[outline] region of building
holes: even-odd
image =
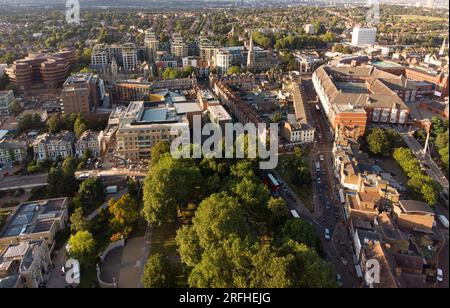
[[[9,116],[11,113],[11,107],[15,101],[15,99],[14,94],[12,90],[8,90],[10,91],[0,91],[0,115],[3,116]]]
[[[65,81],[69,74],[71,65],[76,63],[78,59],[76,51],[69,49],[64,49],[57,53],[50,54],[44,53],[31,53],[24,59],[15,61],[12,66],[6,69],[6,73],[13,84],[23,91],[31,89],[29,87],[38,88],[48,88],[52,89],[58,87]]]
[[[0,142],[0,168],[11,167],[15,163],[20,163],[26,158],[27,152],[27,145],[25,141],[10,140],[6,139],[2,139]]]
[[[128,43],[120,45],[114,45],[98,44],[94,46],[91,57],[91,65],[105,65],[112,64],[114,59],[123,70],[128,71],[133,71],[137,69],[139,65],[138,54],[138,50],[135,44],[131,43]]]
[[[315,30],[314,25],[310,24],[306,24],[303,28],[304,32],[307,34],[311,35],[315,34]]]
[[[322,63],[323,65],[323,60],[319,58],[320,57],[316,54],[308,53],[300,53],[296,52],[298,53],[294,53],[294,55],[297,65],[300,74],[307,73],[305,74],[313,73]]]
[[[395,65],[384,66],[380,66],[375,63],[374,65],[380,70],[399,76],[403,76],[405,79],[421,83],[423,82],[427,83],[431,85],[431,89],[426,88],[426,90],[419,94],[433,94],[439,97],[444,98],[449,96],[449,77],[448,70],[439,71],[437,70],[429,69],[413,65],[409,66]]]
[[[49,247],[43,240],[36,241],[24,241],[17,244],[10,244],[0,256],[0,289],[5,288],[39,288],[47,281],[52,269],[52,264]]]
[[[81,114],[88,116],[98,108],[105,95],[105,88],[102,80],[98,76],[91,73],[78,73],[78,74],[70,76],[63,85],[62,94],[61,92],[63,110],[64,114]]]
[[[40,161],[47,160],[51,160],[53,161],[60,158],[63,159],[67,157],[74,156],[74,152],[75,134],[69,131],[65,131],[58,134],[51,134],[47,133],[37,136],[32,145],[34,153],[36,159]]]
[[[147,29],[145,33],[144,43],[146,48],[147,48],[149,56],[149,60],[153,62],[156,61],[157,51],[158,53],[159,47],[159,40],[156,35],[153,29]]]
[[[100,155],[100,142],[99,133],[88,130],[87,129],[80,137],[76,142],[75,145],[75,154],[77,158],[80,158],[84,157],[88,152],[90,155],[90,157],[99,157]]]
[[[360,46],[367,45],[375,45],[376,41],[376,38],[377,30],[375,27],[365,28],[357,26],[353,28],[352,37],[352,45]]]
[[[8,66],[7,64],[0,64],[0,78],[4,76],[6,69]]]
[[[196,78],[180,78],[182,79],[162,80],[150,82],[146,82],[138,80],[128,80],[120,81],[115,83],[112,89],[112,98],[115,104],[127,104],[133,101],[142,101],[140,100],[149,101],[150,99],[150,95],[152,92],[165,89],[166,90],[188,90],[193,88],[196,84]]]
[[[227,73],[228,69],[232,66],[237,66],[240,68],[246,68],[254,72],[258,72],[270,69],[274,65],[274,61],[269,51],[264,50],[258,46],[254,46],[252,37],[250,43],[248,47],[242,46],[235,46],[222,48],[217,51],[216,56],[215,64],[219,74],[223,75]]]
[[[207,107],[208,115],[209,113],[209,118],[210,122],[219,125],[223,130],[224,128],[226,123],[232,123],[232,118],[225,109],[222,105],[212,105]]]
[[[201,39],[200,40],[199,46],[200,54],[200,59],[203,61],[210,63],[210,65],[215,62],[216,56],[216,54],[218,50],[218,48],[211,43],[208,39],[203,38]]]
[[[182,58],[182,66],[183,68],[190,67],[196,68],[198,67],[200,58],[197,56],[190,56]]]
[[[128,161],[137,162],[150,159],[151,148],[157,143],[161,141],[171,141],[180,136],[182,132],[189,131],[189,121],[185,115],[179,115],[173,106],[167,106],[166,102],[145,103],[142,101],[131,102],[127,108],[118,117],[118,129],[116,135],[116,155]]]
[[[138,60],[137,50],[135,45],[133,44],[129,43],[123,45],[122,56],[123,61],[122,66],[125,71],[133,71],[138,68],[139,63]]]
[[[223,49],[219,51],[218,51],[215,56],[216,58],[215,62],[218,73],[222,74],[226,74],[228,70],[232,65],[233,61],[233,55],[231,50],[229,49]]]
[[[56,234],[65,228],[68,220],[68,198],[59,198],[57,199],[51,199],[28,202],[21,203],[9,219],[0,234],[0,247],[6,247],[26,241],[44,241],[48,246],[52,247]]]
[[[406,124],[409,114],[409,108],[404,101],[415,101],[416,89],[413,84],[403,77],[390,74],[372,67],[330,66],[326,65],[321,67],[314,72],[313,77],[313,83],[324,111],[327,116],[333,130],[334,131],[337,127],[342,126],[358,131],[359,136],[365,134],[367,122],[377,123]],[[396,92],[402,92],[403,100]]]
[[[285,139],[290,143],[295,144],[304,144],[313,143],[315,139],[315,129],[313,125],[312,119],[307,106],[307,100],[297,83],[291,84],[292,90],[293,103],[295,112],[295,116],[289,114],[288,119],[284,124],[280,131],[281,136]]]
[[[171,54],[176,57],[180,59],[189,56],[189,48],[188,44],[185,43],[183,37],[178,33],[174,33],[172,37],[171,46]]]
[[[394,216],[399,227],[406,230],[420,232],[428,233],[432,233],[432,230],[435,219],[435,214],[433,210],[424,202],[412,200],[400,200],[394,208]]]
[[[252,123],[254,124],[263,123],[263,122],[256,110],[246,103],[242,99],[238,94],[233,91],[229,84],[225,81],[219,80],[214,80],[212,82],[215,94],[219,97],[221,101],[232,113],[236,117],[239,122],[243,124]]]

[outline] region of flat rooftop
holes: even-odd
[[[17,209],[0,234],[0,238],[17,236],[27,234],[46,232],[50,230],[55,221],[59,220],[67,206],[67,198],[60,198],[58,199],[53,199],[28,202],[20,204]]]
[[[152,109],[146,109],[144,110],[141,118],[140,117],[140,122],[163,122],[167,120],[168,109],[166,108],[156,108]]]

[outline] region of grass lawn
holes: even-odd
[[[175,287],[187,287],[186,283],[187,279],[186,275],[183,272],[183,267],[180,261],[177,249],[177,245],[175,239],[176,235],[176,231],[180,225],[177,223],[166,223],[159,227],[153,227],[152,233],[151,244],[151,254],[158,253],[168,256],[171,263],[174,267],[177,273]]]
[[[291,180],[295,171],[292,167],[290,161],[292,159],[292,155],[283,155],[279,157],[279,162],[276,171],[297,195],[302,202],[309,211],[314,211],[313,194],[312,182],[301,187],[291,182]],[[309,156],[305,156],[305,164],[310,167],[311,162]]]

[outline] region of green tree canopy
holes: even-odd
[[[141,281],[145,289],[146,288],[167,288],[172,286],[174,281],[173,272],[170,263],[164,255],[157,253],[150,256],[146,263]]]

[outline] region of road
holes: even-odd
[[[131,177],[144,178],[149,174],[145,171],[137,170],[131,170],[123,168],[120,169],[116,168],[110,168],[112,169],[100,170],[90,170],[78,171],[74,173],[77,178],[85,174],[89,174],[90,177],[107,177],[124,176]]]
[[[400,133],[401,137],[412,151],[416,157],[422,164],[426,166],[426,171],[430,178],[441,184],[441,185],[448,194],[449,191],[449,184],[448,180],[445,176],[441,169],[431,158],[428,154],[423,157],[423,148],[417,140],[412,136],[408,133]]]
[[[352,244],[347,233],[347,229],[343,219],[343,211],[340,203],[337,183],[334,175],[332,146],[333,148],[333,137],[328,126],[326,126],[327,121],[322,114],[315,111],[314,105],[310,105],[311,112],[315,121],[316,128],[316,132],[319,142],[316,142],[312,157],[314,158],[312,171],[314,175],[314,197],[316,212],[316,216],[321,223],[323,229],[329,229],[332,236],[330,241],[324,241],[323,245],[328,255],[327,258],[335,267],[336,272],[340,274],[342,278],[344,287],[349,288],[359,286],[359,280],[358,280],[353,259],[353,251]],[[315,165],[318,161],[320,163],[321,171],[316,173]]]
[[[295,209],[301,218],[311,223],[314,227],[322,242],[323,247],[326,253],[326,260],[335,266],[336,273],[341,275],[344,287],[349,288],[359,286],[359,282],[357,277],[353,260],[352,244],[347,234],[347,230],[343,218],[343,212],[340,204],[336,181],[334,177],[333,166],[333,156],[332,152],[333,142],[333,137],[330,129],[326,125],[327,121],[319,114],[315,110],[314,104],[310,104],[311,110],[317,131],[317,137],[320,133],[322,140],[316,143],[311,154],[312,161],[311,165],[313,184],[314,203],[315,209],[313,214],[305,208],[292,190],[283,184],[284,188],[279,195],[286,200],[289,210]],[[310,101],[314,101],[315,95],[314,89],[306,86],[301,87]],[[330,231],[331,237],[330,241],[325,239],[325,231],[327,228]],[[318,174],[315,168],[315,162],[320,162],[321,170]],[[279,178],[279,174],[273,173]]]
[[[48,185],[47,180],[47,174],[37,174],[39,175],[16,176],[12,176],[8,177],[0,178],[0,191],[19,189],[19,188],[28,189],[45,186]]]

